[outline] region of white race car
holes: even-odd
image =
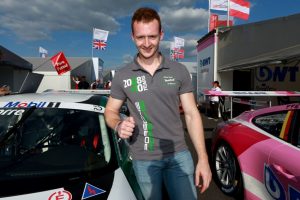
[[[98,92],[54,91],[45,93],[11,95],[0,97],[0,199],[54,200],[59,199],[67,200],[76,199],[105,199],[124,200],[143,199],[132,169],[126,141],[118,139],[116,134],[106,125],[103,114],[107,100],[107,92]]]

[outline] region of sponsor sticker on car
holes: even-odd
[[[39,102],[32,102],[34,101],[27,102],[23,101],[25,102],[15,101],[17,102],[10,101],[12,102],[0,102],[0,108],[29,108],[33,107],[38,108],[52,108],[69,109],[73,109],[82,110],[91,111],[99,113],[104,113],[105,109],[103,106],[94,105],[81,103],[61,102],[43,102],[45,101]],[[1,114],[3,115],[9,113],[15,113],[15,115],[19,115],[20,113],[15,110],[8,111],[3,109],[0,110],[0,116]]]

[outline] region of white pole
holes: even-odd
[[[92,40],[92,59],[93,57],[93,46],[94,34],[94,29],[93,27]]]
[[[211,0],[207,0],[209,1],[208,10],[208,16],[209,14],[208,19],[208,32],[210,32],[210,19],[211,15],[210,17],[211,13],[210,10],[211,4]]]
[[[170,41],[170,45],[169,54],[170,60],[172,60],[172,55],[171,52],[172,54],[171,50],[171,46],[172,46]]]
[[[227,0],[227,27],[229,27],[229,19],[230,5],[230,0]]]

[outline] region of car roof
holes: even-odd
[[[245,120],[247,121],[252,119],[254,117],[265,114],[273,112],[277,112],[281,111],[288,110],[300,109],[300,103],[291,103],[293,104],[280,105],[268,107],[267,108],[263,108],[255,110],[246,111],[244,112],[240,115],[236,117],[236,119]]]
[[[252,112],[254,113],[261,114],[271,112],[281,111],[284,110],[299,109],[300,107],[300,103],[291,103],[293,104],[280,105],[268,107],[266,108],[258,109]]]

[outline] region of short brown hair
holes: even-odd
[[[160,18],[158,14],[154,9],[146,7],[143,7],[136,10],[132,17],[131,24],[132,33],[134,32],[133,30],[133,26],[134,22],[142,22],[140,21],[147,23],[152,21],[156,19],[158,21],[159,25],[159,31],[161,31],[161,22]]]

